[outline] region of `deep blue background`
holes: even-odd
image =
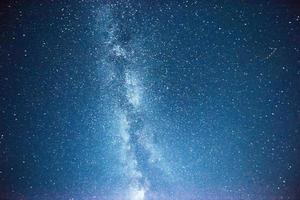
[[[112,1],[84,1],[22,2],[8,1],[1,4],[0,17],[1,30],[0,41],[0,103],[1,107],[0,144],[0,199],[42,199],[52,195],[54,199],[67,198],[75,194],[81,199],[111,191],[118,183],[117,163],[110,135],[106,132],[110,126],[107,116],[111,108],[103,106],[110,97],[101,77],[98,63],[102,46],[97,29],[97,11],[104,5],[111,5],[115,17],[122,28],[120,39],[123,43],[136,39],[144,41],[145,58],[148,65],[144,82],[148,102],[153,111],[150,115],[152,125],[156,131],[155,140],[164,150],[178,180],[172,181],[173,187],[190,186],[200,195],[202,190],[215,195],[215,199],[222,199],[220,189],[229,195],[228,199],[235,199],[234,194],[238,193],[258,199],[296,199],[299,194],[300,166],[299,159],[300,137],[300,79],[300,15],[298,3],[279,1],[250,2],[227,1],[223,3],[200,1]],[[170,184],[156,186],[163,192],[172,190]]]

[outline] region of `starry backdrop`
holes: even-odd
[[[300,198],[300,48],[300,5],[295,1],[250,1],[142,0],[113,0],[53,1],[1,1],[0,14],[0,169],[0,200],[67,200],[137,200],[264,199],[268,200]]]

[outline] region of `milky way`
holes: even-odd
[[[114,139],[120,145],[118,151],[121,164],[120,169],[125,176],[128,185],[123,198],[131,200],[142,200],[146,198],[146,193],[150,193],[151,183],[148,170],[158,169],[165,174],[166,171],[162,164],[163,160],[161,153],[153,142],[153,133],[146,129],[147,121],[146,116],[150,106],[145,104],[143,93],[144,93],[143,82],[143,71],[146,67],[140,61],[138,51],[142,51],[142,45],[131,45],[139,42],[134,40],[125,42],[119,39],[121,32],[118,22],[114,17],[110,7],[104,7],[99,10],[97,26],[101,33],[99,38],[104,45],[99,66],[102,72],[106,72],[102,76],[106,85],[112,94],[109,100],[114,102],[112,112],[114,114],[112,123],[118,127]]]

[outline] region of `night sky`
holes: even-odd
[[[51,0],[45,1],[1,1],[0,5],[0,200],[232,200],[300,200],[300,2],[275,0],[263,1],[141,0],[81,0]]]

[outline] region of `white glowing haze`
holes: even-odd
[[[120,103],[116,103],[113,117],[117,126],[117,139],[120,145],[118,151],[121,164],[120,170],[125,177],[128,183],[125,193],[122,198],[126,200],[143,200],[147,199],[147,195],[151,190],[151,183],[141,167],[142,166],[136,154],[136,149],[143,151],[149,156],[146,164],[157,168],[169,175],[169,169],[166,163],[163,159],[162,152],[153,141],[153,132],[147,121],[137,122],[141,117],[143,119],[147,112],[143,97],[144,93],[143,73],[139,71],[141,63],[137,63],[137,56],[133,52],[138,52],[132,46],[130,53],[127,49],[129,45],[125,46],[118,39],[118,24],[114,22],[114,18],[109,7],[105,7],[100,11],[99,20],[99,26],[101,27],[102,43],[105,44],[102,58],[100,61],[102,71],[106,72],[104,78],[109,83],[117,82],[119,88],[115,90],[117,98],[124,99],[125,104]],[[120,60],[120,63],[111,61],[111,57],[116,60]],[[137,130],[134,124],[139,123]],[[140,45],[138,48],[143,49]],[[123,92],[119,93],[120,89]]]

